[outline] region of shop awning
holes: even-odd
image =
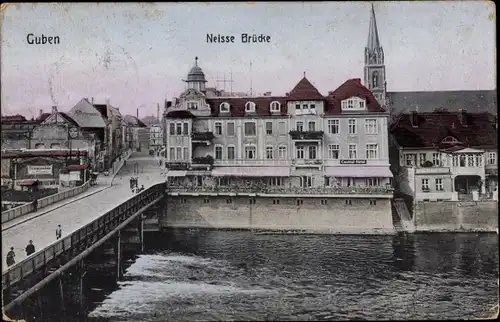
[[[186,176],[187,171],[175,170],[171,170],[166,173],[167,177],[182,177]]]
[[[290,171],[289,167],[220,167],[212,170],[212,176],[229,176],[252,177],[286,177],[290,176]]]
[[[373,166],[369,167],[366,166],[362,167],[327,167],[325,170],[325,176],[338,177],[378,177],[383,178],[394,177],[388,166],[383,167],[381,166]]]
[[[37,185],[38,183],[38,181],[36,180],[26,180],[19,183],[20,186],[30,186]]]

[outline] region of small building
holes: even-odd
[[[398,190],[405,194],[413,197],[415,201],[468,200],[476,200],[493,198],[498,183],[497,170],[497,118],[488,112],[476,113],[467,113],[464,109],[454,113],[443,109],[439,109],[432,112],[419,113],[415,111],[400,115],[392,125],[390,129],[392,137],[391,157],[394,171],[396,175],[395,183]]]
[[[90,179],[90,175],[89,168],[87,164],[74,164],[61,168],[59,172],[59,186],[60,190],[70,189],[74,187],[79,186],[86,182],[86,181]]]
[[[162,151],[162,149],[164,145],[163,138],[163,129],[161,125],[153,125],[149,128],[150,132],[150,138],[149,147],[150,151],[154,151],[154,153],[158,154],[161,149]]]

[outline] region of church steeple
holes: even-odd
[[[376,20],[374,6],[372,3],[371,7],[369,28],[367,45],[365,48],[365,59],[364,78],[365,86],[370,89],[381,105],[385,107],[386,101],[386,80],[383,49],[380,42]]]

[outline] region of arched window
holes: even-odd
[[[245,105],[245,112],[255,112],[255,103],[251,102],[247,102]]]
[[[374,71],[372,75],[372,80],[373,88],[377,88],[378,86],[378,72],[376,71]]]
[[[272,103],[271,101],[270,108],[271,112],[279,112],[280,110],[280,103],[277,101],[273,101]]]
[[[220,112],[223,113],[229,113],[230,107],[229,103],[225,102],[224,102],[220,104]]]

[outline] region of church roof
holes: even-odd
[[[456,111],[463,109],[469,112],[487,112],[497,115],[497,94],[495,90],[480,90],[476,91],[431,91],[409,92],[387,92],[388,104],[391,110],[397,113],[406,112],[414,110],[418,110],[418,112],[431,112],[438,108],[444,108],[450,111]]]
[[[198,65],[197,60],[198,62],[198,57],[195,57],[195,65],[190,69],[186,82],[207,82],[205,76],[204,72],[202,70]]]
[[[381,47],[380,44],[378,32],[375,15],[374,5],[372,3],[371,11],[369,29],[368,37],[367,46],[368,49],[373,51]]]
[[[304,76],[290,92],[286,100],[312,100],[317,99],[322,100],[325,98],[319,92],[316,87],[314,87],[308,79]]]
[[[440,147],[442,140],[447,137],[452,137],[466,146],[488,146],[497,147],[497,131],[495,123],[495,116],[490,113],[463,113],[457,112],[441,111],[439,112],[433,112],[417,113],[413,115],[416,119],[418,125],[414,127],[411,122],[412,113],[401,114],[395,123],[391,127],[391,133],[395,139],[399,146],[409,148],[435,148]],[[461,117],[466,121],[462,124]]]

